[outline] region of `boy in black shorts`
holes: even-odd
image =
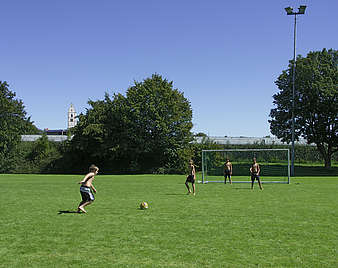
[[[258,163],[257,162],[256,158],[253,158],[253,162],[250,168],[251,180],[251,189],[253,189],[254,181],[257,180],[259,185],[260,189],[263,190],[260,179],[260,167]]]
[[[232,164],[228,158],[227,157],[226,162],[224,165],[224,178],[225,178],[224,182],[226,185],[227,176],[229,179],[230,184],[232,184],[231,176],[232,174]]]
[[[78,183],[81,184],[80,188],[80,192],[82,199],[82,200],[78,206],[78,208],[77,212],[79,213],[81,212],[86,213],[86,210],[83,208],[88,205],[90,205],[95,199],[92,190],[95,194],[97,191],[92,183],[93,179],[94,181],[94,176],[98,174],[99,168],[92,164],[89,168],[89,173],[84,177],[82,181]]]
[[[186,179],[185,184],[188,190],[188,193],[186,194],[190,194],[191,192],[190,187],[189,189],[189,184],[188,184],[189,182],[192,183],[193,195],[195,195],[195,178],[196,180],[195,173],[195,167],[193,163],[193,160],[190,160],[189,163],[189,173]]]

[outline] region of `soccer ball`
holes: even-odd
[[[140,205],[140,209],[145,210],[143,209],[148,209],[149,206],[147,202],[142,202]]]

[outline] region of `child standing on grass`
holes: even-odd
[[[81,184],[80,188],[80,192],[82,199],[82,200],[78,206],[78,208],[77,212],[79,213],[81,212],[86,213],[86,210],[83,208],[88,205],[90,205],[95,199],[92,190],[95,194],[97,191],[92,183],[94,179],[94,176],[98,174],[99,169],[97,166],[93,165],[92,164],[89,168],[89,173],[83,178],[84,179],[78,183]]]
[[[224,178],[225,178],[224,182],[226,185],[227,176],[229,179],[230,184],[232,184],[231,175],[232,177],[232,164],[229,159],[228,157],[226,160],[226,163],[224,165]]]
[[[195,195],[195,181],[196,177],[194,176],[196,176],[195,171],[195,167],[193,163],[193,160],[190,160],[189,163],[189,173],[186,179],[186,180],[185,184],[188,190],[188,193],[186,194],[190,194],[191,192],[190,188],[189,187],[189,183],[188,185],[189,181],[192,185],[193,195]]]
[[[256,158],[253,158],[253,162],[250,168],[251,178],[251,189],[253,189],[253,187],[255,179],[258,181],[259,186],[261,190],[263,190],[262,185],[260,179],[260,167],[258,163],[257,162]]]

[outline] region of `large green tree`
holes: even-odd
[[[6,172],[10,170],[12,163],[12,157],[17,145],[21,140],[21,135],[25,134],[29,134],[36,133],[37,129],[30,120],[30,116],[28,118],[22,100],[16,98],[16,94],[9,89],[9,85],[5,82],[0,81],[0,172]]]
[[[74,131],[74,137],[72,141],[72,146],[75,150],[82,151],[81,155],[85,157],[82,162],[98,161],[104,165],[107,170],[110,165],[113,170],[147,172],[161,168],[183,170],[186,160],[190,157],[189,144],[192,139],[192,110],[189,102],[179,90],[173,88],[173,83],[164,79],[159,75],[155,74],[141,82],[136,82],[127,91],[125,97],[121,94],[115,94],[111,97],[106,93],[104,100],[94,101],[88,101],[91,107],[86,113],[79,116],[79,122]]]
[[[295,84],[295,108],[294,112],[295,118],[295,138],[304,137],[309,144],[315,143],[325,162],[325,167],[330,167],[332,155],[338,151],[338,50],[328,50],[324,49],[321,51],[309,52],[306,58],[298,56],[296,61]],[[291,138],[292,110],[292,69],[293,63],[291,60],[288,69],[283,71],[275,83],[278,86],[279,92],[273,96],[273,103],[276,107],[271,110],[270,114],[271,120],[269,120],[271,133],[282,139],[283,141],[290,142]]]

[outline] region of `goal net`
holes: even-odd
[[[223,150],[202,150],[202,183],[215,182],[220,182],[224,183],[224,164],[228,158],[232,164],[232,174],[231,178],[233,183],[251,182],[250,171],[251,164],[253,163],[253,158],[255,158],[260,167],[260,178],[263,183],[290,183],[290,162],[289,149],[227,149]]]

